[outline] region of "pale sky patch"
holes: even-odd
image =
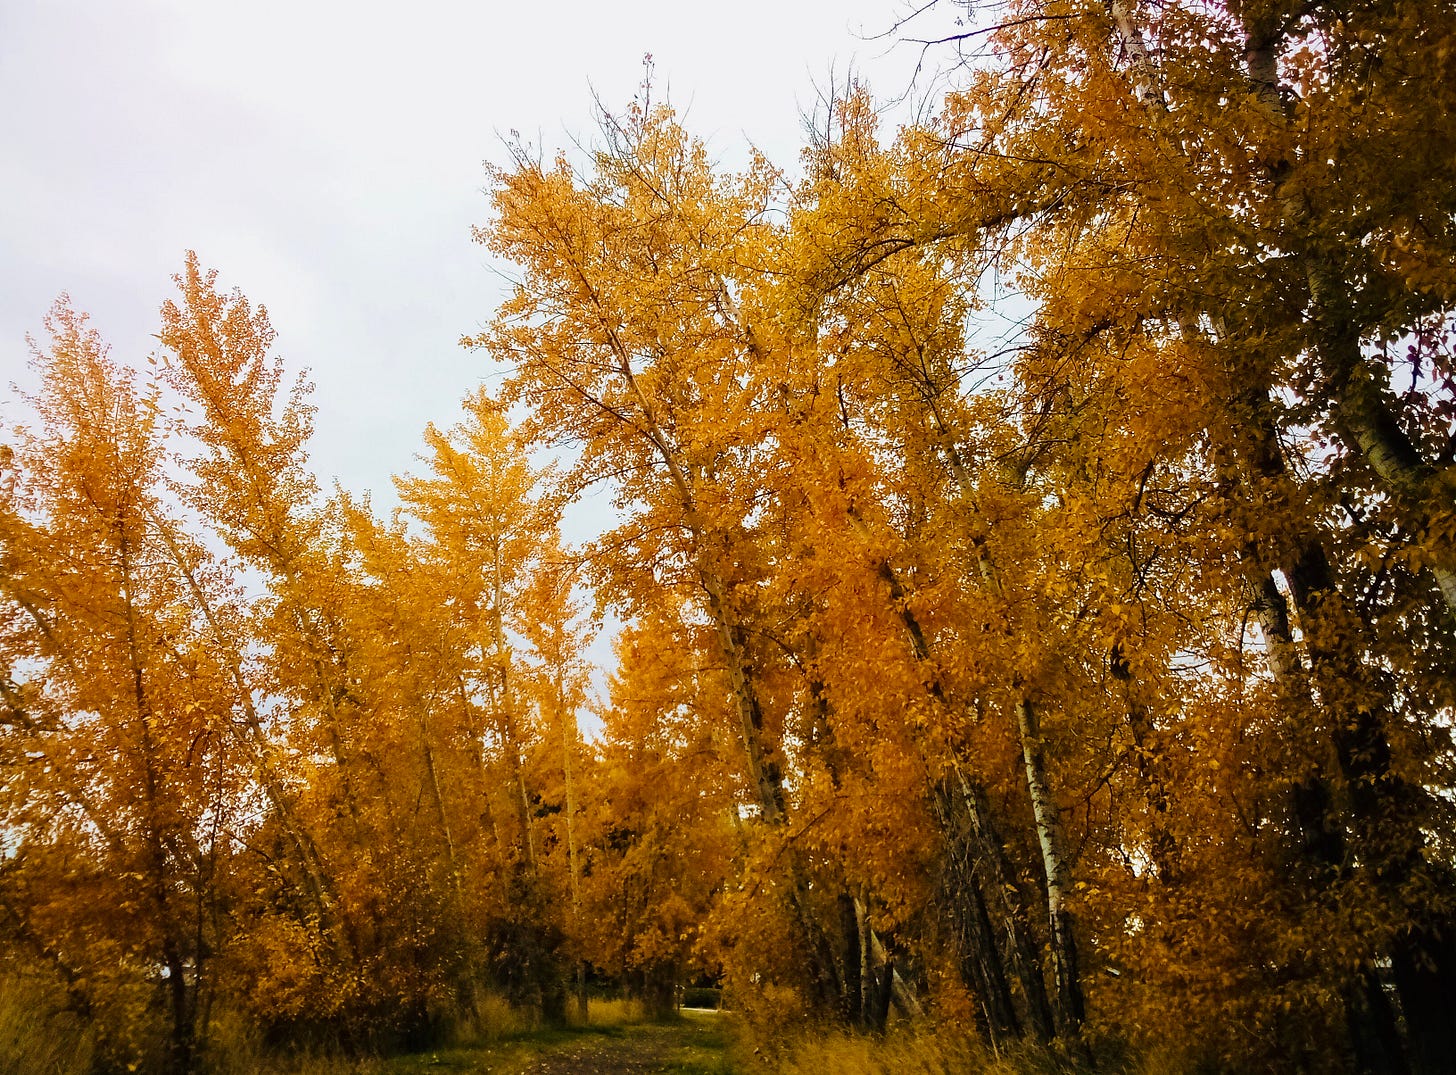
[[[484,161],[503,161],[501,135],[513,129],[550,151],[594,133],[593,91],[613,109],[627,104],[641,79],[643,54],[653,53],[658,86],[727,165],[739,163],[751,142],[782,167],[793,168],[802,141],[801,117],[831,77],[855,69],[882,95],[902,92],[916,60],[914,50],[865,39],[891,26],[895,0],[577,3],[337,2],[333,0],[6,0],[0,12],[0,294],[0,381],[28,384],[26,333],[40,335],[42,316],[64,290],[125,361],[139,366],[153,347],[158,311],[188,248],[270,313],[289,367],[310,370],[318,413],[312,461],[323,485],[373,492],[381,507],[394,503],[388,476],[412,468],[424,423],[454,424],[460,398],[493,372],[485,356],[458,347],[460,336],[479,331],[504,293],[504,283],[469,230],[487,217]],[[18,420],[20,406],[6,393],[0,424]]]

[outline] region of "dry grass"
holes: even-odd
[[[205,1070],[211,1075],[254,1075],[265,1072],[281,1075],[347,1075],[359,1071],[359,1064],[327,1049],[311,1048],[283,1051],[267,1048],[258,1029],[238,1012],[215,1012],[207,1033],[204,1049]]]
[[[44,980],[23,975],[10,974],[0,978],[0,1071],[44,1075],[84,1075],[91,1070],[95,1057],[94,1037],[78,1018],[62,1009],[60,992]]]
[[[469,1018],[458,1021],[454,1033],[449,1036],[451,1044],[490,1042],[518,1036],[534,1029],[535,1022],[534,1013],[515,1006],[500,994],[483,989],[476,992]]]
[[[1099,1075],[1196,1075],[1225,1070],[1205,1057],[1194,1043],[1165,1043],[1134,1055],[1110,1039],[1094,1044],[1095,1067],[1060,1050],[1025,1046],[998,1055],[960,1028],[928,1025],[911,1028],[895,1025],[882,1037],[836,1032],[800,1032],[771,1043],[747,1034],[738,1053],[742,1068],[784,1075],[1004,1075],[1071,1075],[1094,1071]]]
[[[848,1075],[945,1075],[967,1072],[993,1072],[983,1051],[972,1042],[954,1035],[922,1032],[911,1035],[892,1033],[882,1038],[838,1033],[813,1034],[794,1038],[772,1047],[756,1046],[756,1055],[767,1069],[787,1075],[822,1075],[826,1072]]]
[[[282,1075],[376,1075],[383,1072],[414,1070],[412,1065],[432,1066],[491,1061],[507,1062],[564,1041],[586,1029],[627,1028],[644,1021],[642,1004],[626,999],[593,999],[589,1005],[587,1025],[572,1031],[542,1030],[534,1013],[514,1006],[498,994],[482,990],[474,999],[472,1007],[437,1046],[415,1057],[359,1058],[320,1048],[282,1051],[265,1047],[258,1032],[240,1017],[224,1014],[215,1017],[210,1031],[207,1064],[208,1075],[251,1075],[260,1071]]]
[[[610,1027],[642,1022],[645,1018],[644,1006],[638,1001],[622,998],[617,999],[594,999],[589,1002],[587,1026],[596,1027]]]
[[[882,1036],[837,1032],[799,1033],[768,1044],[759,1038],[750,1055],[742,1054],[746,1066],[785,1075],[898,1075],[1070,1075],[1088,1069],[1066,1054],[1055,1050],[1027,1047],[999,1055],[960,1028],[928,1025],[908,1027],[901,1024]],[[1104,1057],[1095,1070],[1106,1075],[1157,1075],[1152,1071],[1128,1067]]]

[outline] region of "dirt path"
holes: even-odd
[[[677,1024],[634,1026],[620,1037],[586,1039],[563,1046],[524,1070],[534,1075],[646,1075],[650,1073],[725,1073],[729,1070],[724,1056],[721,1030],[704,1020],[714,1018],[690,1015]]]
[[[647,1023],[564,1031],[547,1031],[479,1048],[457,1049],[394,1058],[370,1070],[383,1075],[419,1075],[454,1072],[476,1075],[661,1075],[734,1075],[726,1052],[729,1035],[719,1013],[685,1010],[680,1019],[665,1023]]]

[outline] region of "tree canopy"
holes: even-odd
[[[796,1016],[873,1034],[921,1024],[970,1028],[992,1050],[1039,1048],[1071,1065],[1170,1047],[1188,1068],[1438,1073],[1456,1056],[1456,862],[1452,828],[1456,631],[1456,78],[1456,14],[1447,3],[1025,3],[931,8],[916,18],[958,17],[925,47],[950,64],[935,107],[891,131],[867,89],[851,84],[824,106],[795,177],[760,157],[726,170],[648,87],[575,155],[513,142],[489,176],[490,211],[476,238],[518,268],[512,293],[469,344],[506,373],[498,391],[473,393],[450,429],[431,428],[390,517],[342,489],[323,497],[308,471],[309,385],[287,381],[266,313],[188,256],[144,374],[118,362],[66,298],[49,315],[28,426],[6,430],[0,536],[0,943],[95,1026],[106,1062],[182,1072],[204,1064],[221,1014],[243,1016],[281,1042],[328,1034],[356,1049],[425,1042],[449,1023],[488,1023],[490,993],[556,1022],[608,982],[666,1012],[689,980],[720,982],[751,1026]],[[561,538],[561,512],[598,486],[614,499],[612,527],[577,547]],[[608,613],[622,622],[604,695],[592,698],[586,643]]]

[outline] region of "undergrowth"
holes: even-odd
[[[50,982],[27,975],[7,974],[0,977],[0,1071],[44,1075],[84,1075],[92,1069],[96,1052],[93,1032],[75,1015],[66,1009],[64,994]]]

